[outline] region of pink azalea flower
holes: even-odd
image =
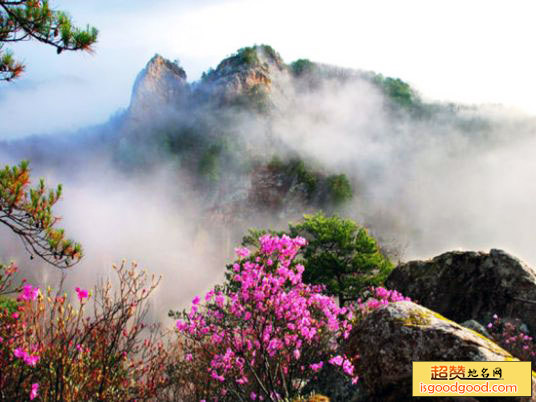
[[[329,363],[333,365],[340,366],[343,364],[343,358],[340,356],[335,356],[329,360]]]
[[[35,399],[38,395],[39,385],[38,383],[34,383],[33,385],[32,383],[30,395],[30,400],[31,400]]]
[[[26,354],[24,357],[24,361],[27,365],[34,366],[37,364],[40,359],[40,357],[36,355],[32,355]]]
[[[208,293],[203,304],[196,298],[184,318],[176,323],[178,330],[189,337],[206,339],[222,347],[219,353],[213,353],[208,370],[211,378],[220,383],[233,379],[235,384],[251,383],[246,370],[247,365],[257,366],[263,348],[270,357],[282,355],[281,373],[290,375],[289,365],[302,358],[301,351],[308,350],[319,342],[325,342],[332,337],[347,337],[351,329],[351,310],[340,309],[332,299],[322,294],[323,288],[303,283],[302,275],[305,268],[301,265],[292,263],[301,246],[305,244],[305,239],[266,235],[260,238],[260,250],[252,256],[247,248],[237,249],[239,263],[232,264],[232,274],[236,288],[225,295],[215,289]],[[341,367],[346,375],[353,376],[354,366],[343,355],[331,358],[330,363]],[[382,299],[377,301],[378,307],[399,298],[398,294],[381,288],[377,295]],[[306,362],[301,366],[303,374],[320,371],[324,363],[317,356],[316,363]],[[242,325],[227,326],[227,318],[232,322],[238,319]],[[262,395],[250,394],[252,400],[263,400]],[[192,359],[186,350],[184,360]],[[274,393],[271,399],[279,399],[278,395]]]
[[[20,299],[27,301],[32,301],[36,299],[38,295],[39,288],[28,284],[29,285],[24,285],[22,290],[19,296]]]
[[[320,363],[316,363],[310,364],[310,368],[315,372],[318,372],[323,366],[323,362],[318,362]]]
[[[89,293],[88,290],[82,289],[78,287],[75,290],[77,293],[79,299],[81,302],[84,298],[88,298],[89,297]]]
[[[23,358],[27,355],[25,351],[21,348],[16,348],[13,352],[14,356],[18,358]]]
[[[245,257],[249,256],[250,252],[250,250],[249,249],[245,247],[240,247],[242,248],[237,248],[236,247],[235,252],[238,257]]]

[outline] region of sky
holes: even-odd
[[[239,0],[235,1],[177,0],[57,0],[50,3],[56,8],[68,11],[77,25],[91,24],[100,30],[94,54],[64,53],[58,56],[52,48],[31,42],[14,44],[10,49],[28,66],[25,74],[14,83],[0,83],[0,138],[14,138],[41,133],[67,132],[86,126],[104,122],[117,111],[128,107],[132,86],[137,74],[156,52],[171,60],[178,59],[192,81],[198,79],[201,73],[241,47],[263,43],[273,46],[287,62],[302,58],[357,69],[370,70],[406,80],[427,100],[450,101],[471,104],[499,104],[531,114],[536,114],[536,104],[534,100],[536,57],[533,50],[536,26],[533,22],[536,6],[534,1],[386,0],[365,1]]]

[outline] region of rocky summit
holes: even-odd
[[[179,106],[181,101],[187,93],[188,89],[187,77],[185,71],[176,63],[170,61],[157,54],[148,62],[145,68],[138,75],[134,84],[129,110],[129,114],[139,119],[147,118],[148,113],[155,112],[162,108],[169,109],[173,109]]]

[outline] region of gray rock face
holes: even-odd
[[[371,401],[400,401],[411,400],[412,388],[412,361],[504,361],[513,359],[509,353],[491,341],[477,333],[443,317],[435,312],[414,303],[404,301],[390,304],[373,312],[353,329],[346,347],[346,354],[352,356],[356,354],[361,355],[356,366],[361,379],[369,394]]]
[[[489,253],[477,252],[448,252],[427,261],[412,261],[401,265],[393,270],[386,282],[386,286],[399,291],[413,300],[457,322],[462,322],[473,319],[485,324],[490,321],[491,315],[496,314],[503,318],[518,318],[527,325],[532,334],[536,334],[536,272],[518,259],[500,250],[492,249]]]
[[[172,109],[179,105],[188,92],[188,85],[186,79],[186,74],[181,67],[159,55],[155,55],[148,63],[144,70],[139,73],[134,84],[130,107],[129,109],[131,116],[142,118],[148,113],[156,112],[162,109],[170,108]]]

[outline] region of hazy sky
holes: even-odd
[[[15,55],[27,62],[27,72],[13,84],[0,83],[0,137],[9,138],[36,133],[71,129],[104,121],[118,109],[127,107],[134,78],[152,55],[157,52],[170,59],[180,59],[191,81],[198,79],[202,72],[241,47],[257,43],[271,44],[288,62],[302,57],[321,62],[374,71],[401,78],[411,83],[425,98],[470,103],[499,103],[536,114],[535,89],[536,57],[534,53],[536,1],[448,0],[303,1],[299,0],[186,1],[170,0],[64,0],[50,2],[58,8],[68,10],[78,25],[92,24],[101,31],[94,55],[75,53],[57,55],[52,48],[28,43],[12,45]]]

